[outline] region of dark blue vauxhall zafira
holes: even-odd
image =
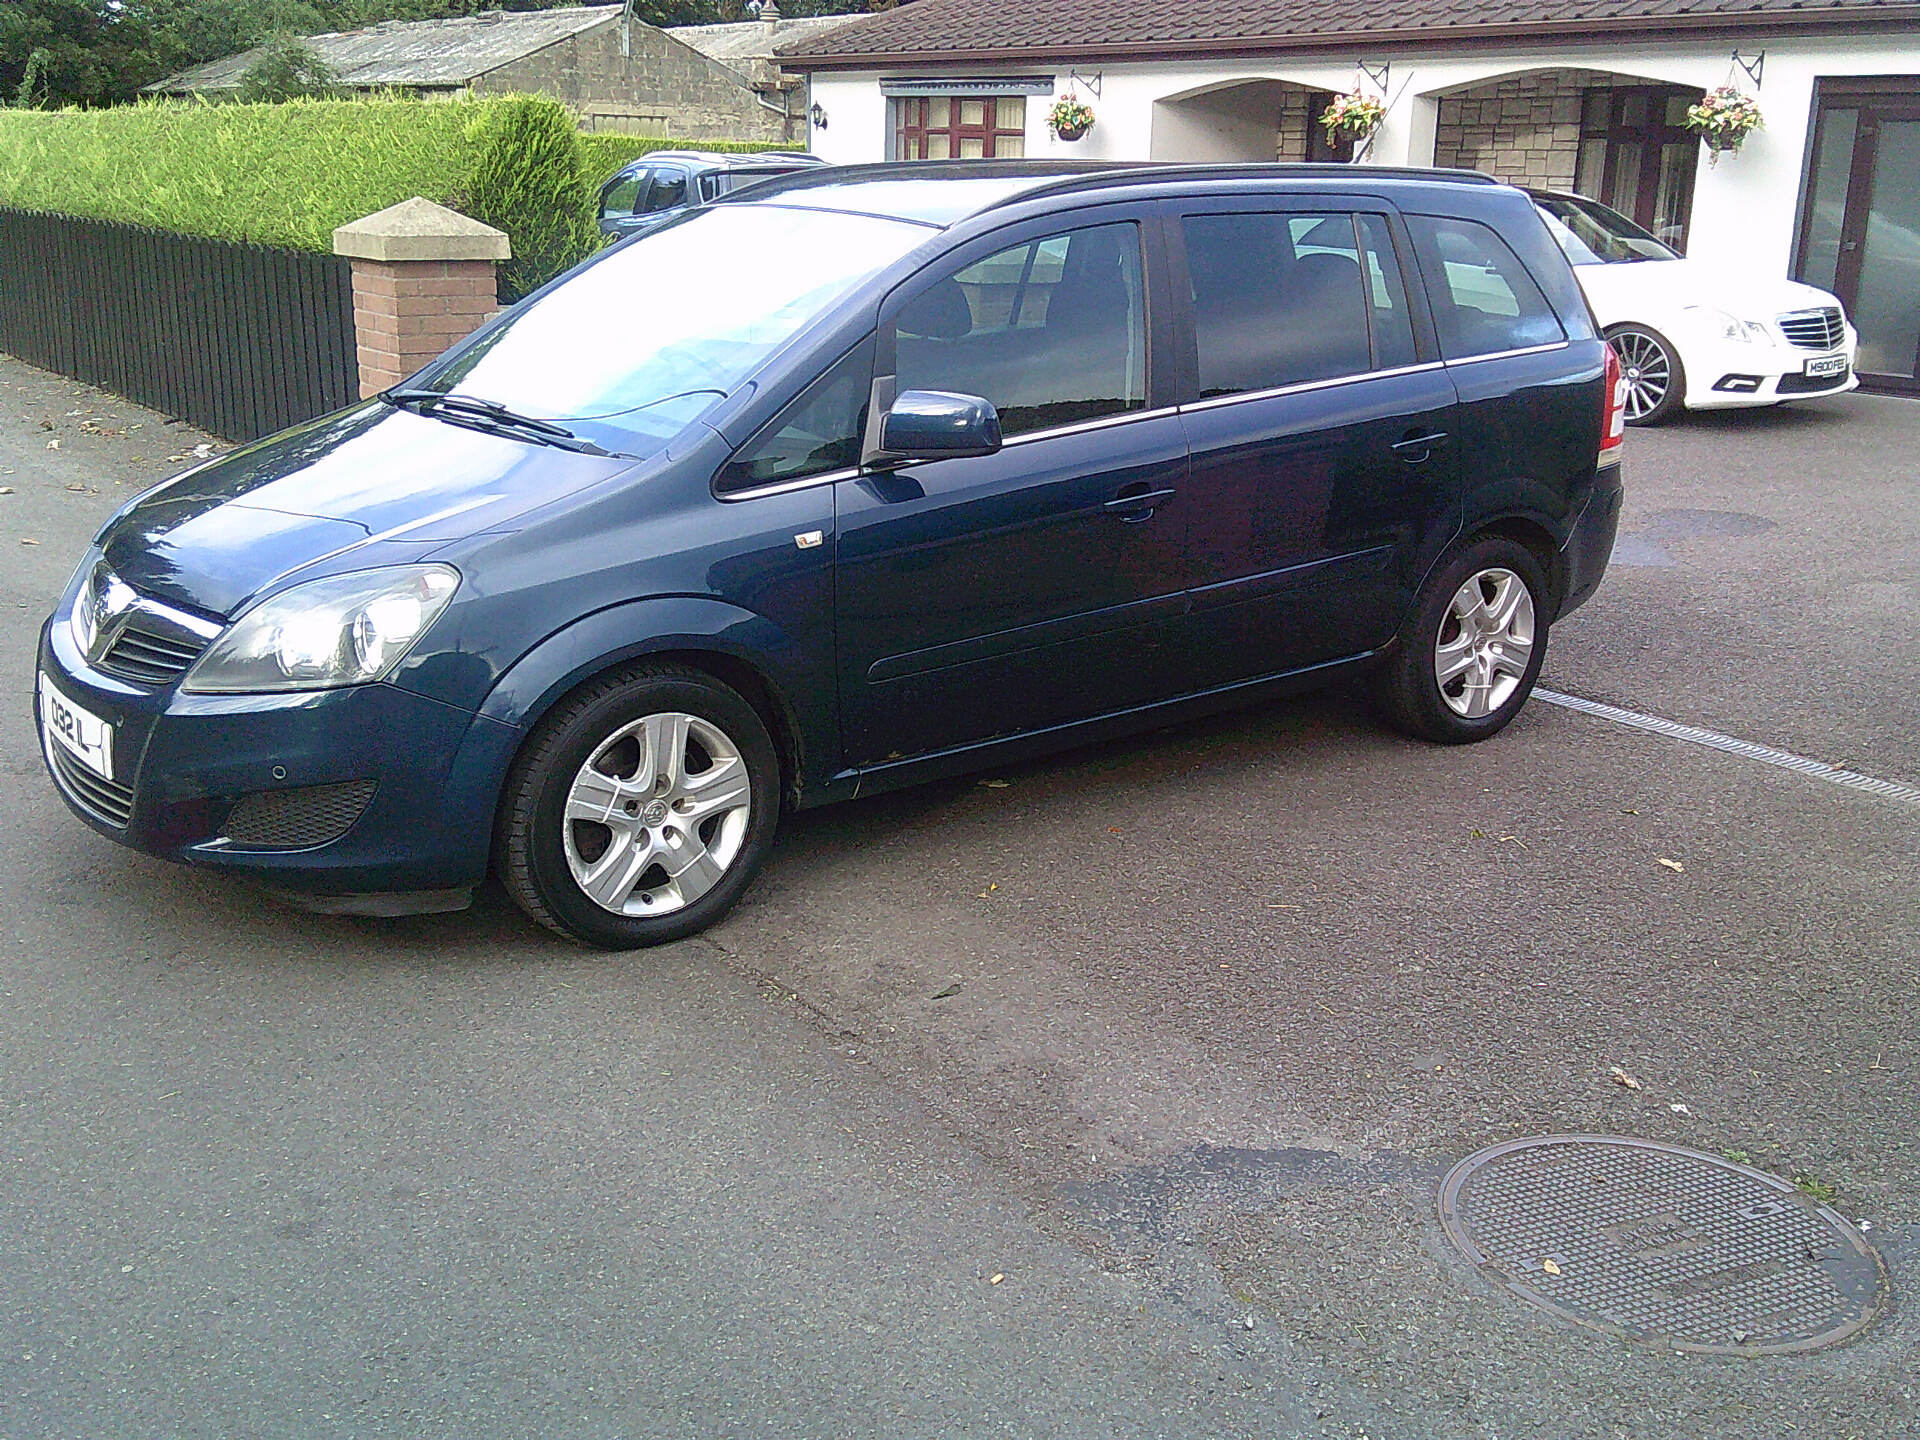
[[[192,469],[126,506],[100,533],[41,637],[36,709],[50,773],[72,810],[102,834],[152,854],[255,878],[319,908],[385,914],[458,907],[491,872],[536,920],[593,945],[647,946],[704,928],[735,903],[767,855],[780,814],[1370,671],[1389,718],[1442,744],[1494,736],[1528,698],[1554,622],[1592,594],[1609,559],[1620,506],[1621,384],[1574,277],[1526,195],[1474,175],[1345,167],[1068,167],[990,163],[826,169],[756,186],[603,253],[503,315],[397,389]]]

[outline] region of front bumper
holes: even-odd
[[[1680,353],[1687,378],[1686,408],[1694,410],[1744,408],[1775,405],[1783,401],[1844,393],[1858,388],[1859,382],[1854,372],[1858,337],[1849,325],[1842,345],[1828,351],[1810,350],[1781,341],[1738,343],[1721,339],[1695,340]],[[1833,363],[1845,359],[1845,371],[1824,377],[1805,374],[1808,361]]]
[[[498,785],[519,742],[519,730],[396,687],[376,684],[306,694],[223,696],[182,694],[175,684],[150,690],[92,669],[74,642],[63,608],[43,629],[39,651],[41,680],[112,727],[112,789],[90,785],[44,732],[37,692],[34,713],[48,770],[68,807],[89,826],[121,844],[173,861],[242,873],[288,891],[324,896],[459,889],[476,885],[485,876]],[[259,839],[261,800],[251,801],[252,826],[236,822],[236,806],[248,796],[296,803],[307,793],[343,795],[361,807],[339,836],[318,845]]]

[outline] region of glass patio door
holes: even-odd
[[[1803,215],[1797,277],[1839,296],[1861,338],[1856,368],[1863,382],[1882,389],[1920,392],[1920,80],[1909,94],[1836,94],[1823,89]]]

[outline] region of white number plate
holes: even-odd
[[[1848,359],[1844,354],[1806,360],[1804,367],[1804,374],[1809,377],[1829,376],[1845,374],[1848,369]]]
[[[43,673],[38,681],[42,722],[50,736],[90,770],[106,779],[112,779],[113,727],[109,724],[59,693]]]

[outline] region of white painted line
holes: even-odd
[[[1532,695],[1545,703],[1788,770],[1882,798],[1920,805],[1920,787],[1865,775],[1782,750],[1681,723],[1538,687]]]

